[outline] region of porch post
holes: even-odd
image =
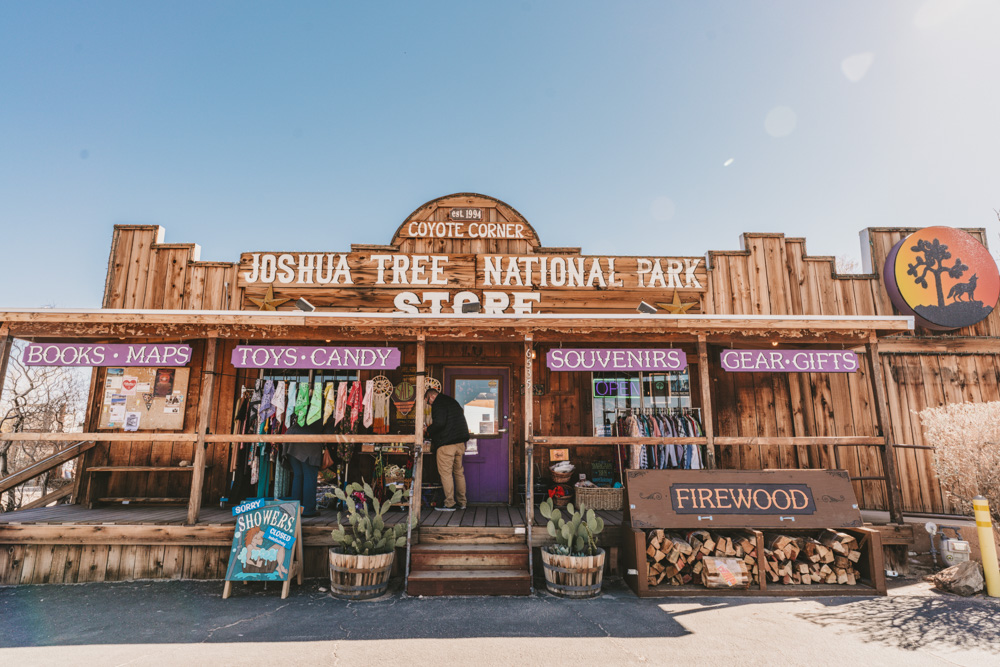
[[[422,489],[424,404],[426,352],[425,334],[419,334],[417,341],[416,376],[415,429],[412,451],[414,460],[407,523],[406,557],[404,571],[404,591],[408,589],[411,556],[412,532],[415,524],[419,525],[422,506]]]
[[[188,507],[187,525],[196,525],[200,511],[205,474],[206,456],[206,445],[205,438],[208,428],[211,414],[212,398],[214,393],[216,356],[218,343],[217,333],[212,332],[205,342],[206,347],[202,370],[202,380],[198,414],[197,431],[197,437],[193,459],[193,466],[191,488]]]
[[[415,497],[415,501],[412,505],[412,519],[419,525],[422,509],[422,452],[424,437],[424,418],[425,400],[424,395],[426,387],[426,342],[424,334],[419,334],[417,340],[416,377],[415,427],[414,440],[414,460],[413,481],[411,487],[411,494]]]
[[[0,327],[0,400],[2,400],[3,391],[13,339],[9,332],[9,324],[3,323]],[[0,493],[0,506],[3,502],[4,493]]]
[[[699,380],[702,408],[702,424],[707,442],[706,452],[708,468],[713,469],[717,468],[716,461],[714,439],[714,422],[711,399],[709,363],[706,336],[699,334],[697,344],[699,363]]]
[[[886,486],[888,508],[891,522],[898,524],[903,524],[902,503],[901,493],[898,483],[891,421],[889,411],[883,373],[879,353],[877,336],[872,332],[866,345],[866,349],[870,373],[870,380],[875,401],[877,425],[884,440],[882,461]]]
[[[0,399],[2,399],[2,392],[5,380],[14,337],[9,332],[9,325],[5,323],[0,326]]]
[[[534,516],[533,479],[533,355],[533,334],[527,333],[524,340],[524,418],[525,470],[526,500],[525,512],[527,538],[530,549],[532,527]]]

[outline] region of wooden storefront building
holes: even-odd
[[[164,578],[221,578],[232,534],[232,516],[219,503],[231,493],[233,448],[245,443],[334,440],[358,445],[352,477],[371,474],[373,457],[362,450],[400,442],[414,455],[414,488],[437,481],[432,456],[421,455],[419,420],[391,424],[390,433],[325,436],[232,435],[240,397],[265,371],[233,366],[234,351],[241,346],[364,346],[397,348],[400,368],[384,373],[394,385],[413,380],[413,415],[423,414],[423,390],[432,377],[448,392],[490,386],[495,406],[467,463],[473,507],[450,517],[415,505],[414,545],[476,534],[537,546],[549,539],[535,512],[534,482],[546,479],[552,449],[566,449],[580,472],[616,456],[616,444],[680,444],[700,447],[705,468],[745,469],[846,469],[863,510],[883,510],[898,524],[904,513],[946,514],[953,510],[938,484],[916,412],[925,407],[954,402],[1000,400],[1000,321],[996,312],[972,327],[944,333],[922,328],[896,311],[883,285],[881,267],[895,244],[914,229],[870,228],[863,233],[866,274],[838,275],[833,258],[808,256],[804,239],[775,234],[744,234],[740,251],[709,251],[705,257],[589,256],[574,247],[545,247],[531,224],[512,207],[487,195],[457,194],[433,200],[409,214],[388,245],[352,245],[349,250],[252,251],[234,263],[201,261],[196,244],[165,243],[162,227],[115,226],[101,310],[8,310],[0,312],[1,369],[16,338],[38,343],[188,344],[191,348],[186,391],[176,411],[179,428],[106,429],[108,368],[94,368],[84,434],[0,434],[4,439],[59,441],[66,447],[47,461],[0,481],[0,492],[25,482],[61,460],[79,460],[69,504],[44,506],[60,498],[43,498],[36,507],[0,515],[0,584]],[[699,415],[700,435],[629,438],[601,430],[616,418],[595,395],[595,372],[552,370],[546,360],[551,350],[678,349],[687,356],[685,369],[661,378],[664,393],[649,404]],[[852,350],[861,362],[854,372],[728,372],[720,359],[731,350]],[[334,511],[304,522],[307,575],[323,576]],[[616,545],[620,515],[606,511],[605,545]],[[295,305],[302,298],[316,310],[305,312]],[[985,244],[984,230],[967,231]],[[636,312],[643,302],[657,312]]]

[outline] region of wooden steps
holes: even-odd
[[[420,543],[424,544],[431,543],[484,544],[526,544],[526,532],[524,526],[494,527],[469,527],[435,526],[421,525],[420,530]]]
[[[523,527],[475,527],[421,526],[419,543],[411,545],[411,557],[407,593],[414,596],[474,596],[529,595],[531,591],[531,577],[529,567],[529,551]]]
[[[439,596],[494,596],[517,595],[524,596],[530,594],[530,578],[526,570],[425,570],[410,572],[408,595]]]
[[[421,544],[411,546],[411,570],[419,571],[456,570],[528,570],[528,552],[525,545],[509,545],[505,544],[487,545],[463,544]]]

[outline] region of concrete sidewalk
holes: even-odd
[[[0,588],[0,664],[21,665],[75,664],[224,665],[309,661],[316,664],[383,665],[389,663],[451,665],[626,664],[824,665],[939,664],[1000,665],[1000,601],[982,598],[968,599],[939,595],[920,583],[895,588],[888,598],[743,599],[733,598],[638,600],[618,581],[609,582],[602,597],[587,601],[566,601],[541,592],[526,598],[408,598],[396,592],[374,601],[346,603],[321,592],[324,582],[313,579],[282,602],[278,585],[236,586],[233,598],[221,600],[222,582],[146,582]]]

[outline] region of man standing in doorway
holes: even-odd
[[[431,441],[432,451],[435,455],[445,497],[445,506],[436,508],[440,511],[454,511],[457,507],[464,510],[467,504],[466,489],[463,462],[466,446],[470,436],[463,408],[453,397],[441,393],[434,389],[428,389],[425,393],[425,399],[431,406],[432,423],[425,429],[426,437]]]

